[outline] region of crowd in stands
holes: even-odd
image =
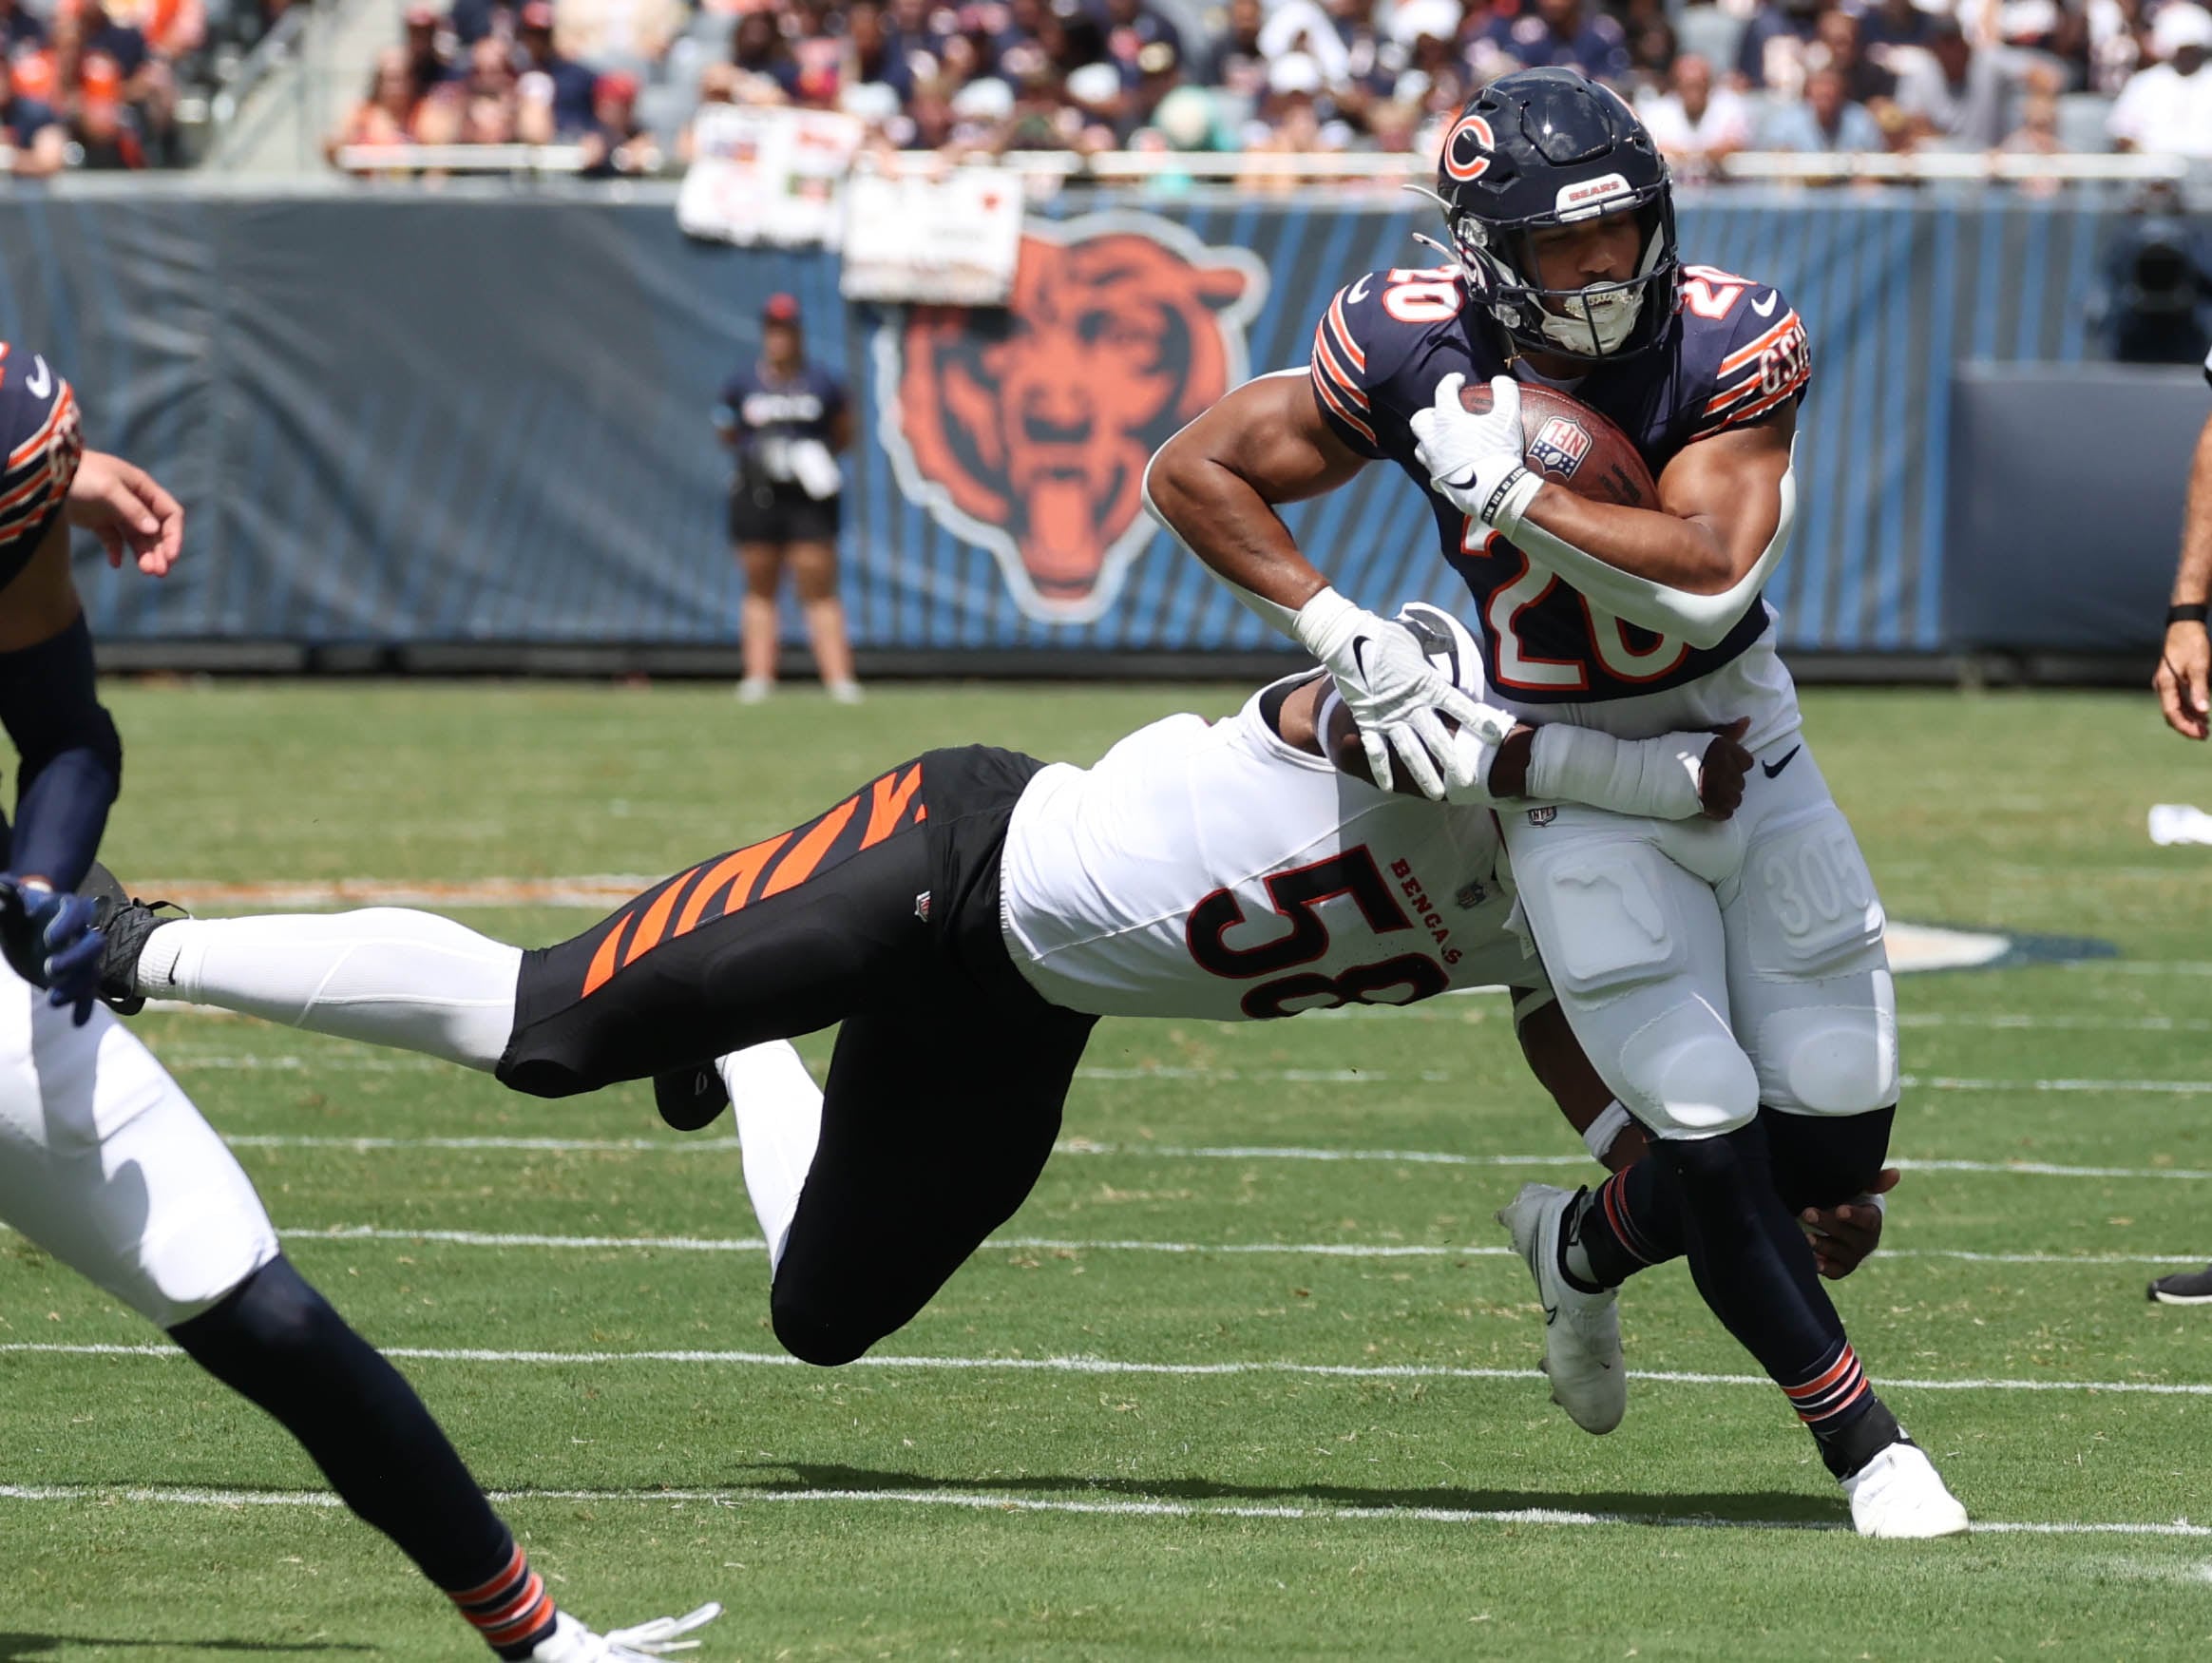
[[[17,177],[46,177],[71,165],[91,169],[127,169],[179,162],[177,114],[180,82],[195,70],[211,35],[203,0],[51,0],[46,5],[0,0],[0,42],[7,51],[8,82],[0,126]]]
[[[206,90],[288,8],[294,0],[0,0],[0,49],[6,52],[7,82],[0,93],[0,136],[16,177],[43,177],[69,169],[119,170],[182,165],[191,159],[181,110],[189,97]]]
[[[587,175],[648,174],[661,166],[661,150],[635,114],[641,76],[627,68],[592,68],[573,40],[556,43],[556,10],[544,0],[511,7],[484,0],[458,0],[446,15],[418,5],[405,13],[405,43],[380,54],[369,94],[333,136],[330,148],[403,149],[410,145],[574,143],[582,147]],[[663,52],[674,35],[648,35],[650,6],[633,10],[639,35],[624,43],[609,32],[576,30],[601,56],[645,45]]]
[[[1633,101],[1683,176],[1706,177],[1731,152],[2139,150],[2212,159],[2212,12],[2197,0],[456,0],[445,15],[417,9],[332,146],[558,141],[582,145],[592,173],[650,173],[687,155],[686,118],[704,101],[836,109],[863,119],[873,146],[969,156],[1037,150],[1311,154],[1360,149],[1434,154],[1444,126],[1475,87],[1517,67],[1573,65]]]

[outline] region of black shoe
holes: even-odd
[[[717,1071],[711,1063],[654,1076],[655,1103],[664,1123],[680,1132],[694,1132],[709,1126],[730,1106],[731,1099]]]
[[[101,955],[98,998],[120,1015],[132,1016],[143,1010],[146,999],[137,991],[136,971],[146,939],[158,926],[188,917],[182,909],[165,901],[149,902],[132,898],[110,870],[95,862],[77,891],[96,903],[94,925],[106,938]]]
[[[2212,1266],[2207,1266],[2204,1270],[2172,1274],[2153,1281],[2148,1285],[2148,1298],[2154,1302],[2170,1305],[2212,1305]]]

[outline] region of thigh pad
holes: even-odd
[[[1841,811],[1829,804],[1781,826],[1763,830],[1746,851],[1740,890],[1732,905],[1743,911],[1741,937],[1752,974],[1767,979],[1826,979],[1886,966],[1883,911],[1868,868]]]
[[[1685,876],[1642,836],[1605,837],[1583,834],[1516,851],[1514,868],[1523,908],[1554,985],[1577,1003],[1601,1002],[1688,969],[1684,924],[1673,892]]]

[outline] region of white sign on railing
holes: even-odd
[[[861,121],[838,112],[704,105],[694,122],[694,159],[679,191],[676,214],[686,235],[740,243],[836,246],[840,229],[842,185],[866,130]]]
[[[1011,297],[1020,249],[1023,199],[1020,176],[999,166],[963,166],[935,177],[858,170],[848,184],[841,291],[847,299],[1004,306]]]

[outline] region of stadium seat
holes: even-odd
[[[1715,5],[1704,4],[1688,6],[1674,23],[1679,51],[1703,56],[1724,74],[1734,67],[1745,25],[1743,20],[1727,13]]]
[[[600,51],[592,61],[592,67],[601,74],[624,73],[631,75],[642,85],[650,81],[656,73],[657,66],[654,60],[635,51],[618,48],[606,48]]]
[[[671,154],[677,137],[696,105],[696,92],[692,86],[656,83],[641,88],[636,107],[637,118]]]
[[[2065,150],[2071,153],[2102,153],[2111,149],[2111,140],[2106,124],[2113,105],[2111,98],[2096,93],[2069,93],[2061,96],[2058,102],[2057,134]]]
[[[703,8],[695,14],[687,31],[688,38],[700,44],[715,60],[728,59],[736,21],[734,12]]]
[[[677,39],[658,68],[654,83],[681,90],[687,98],[695,98],[704,67],[711,62],[726,59],[727,53],[712,56],[700,41],[687,35]]]

